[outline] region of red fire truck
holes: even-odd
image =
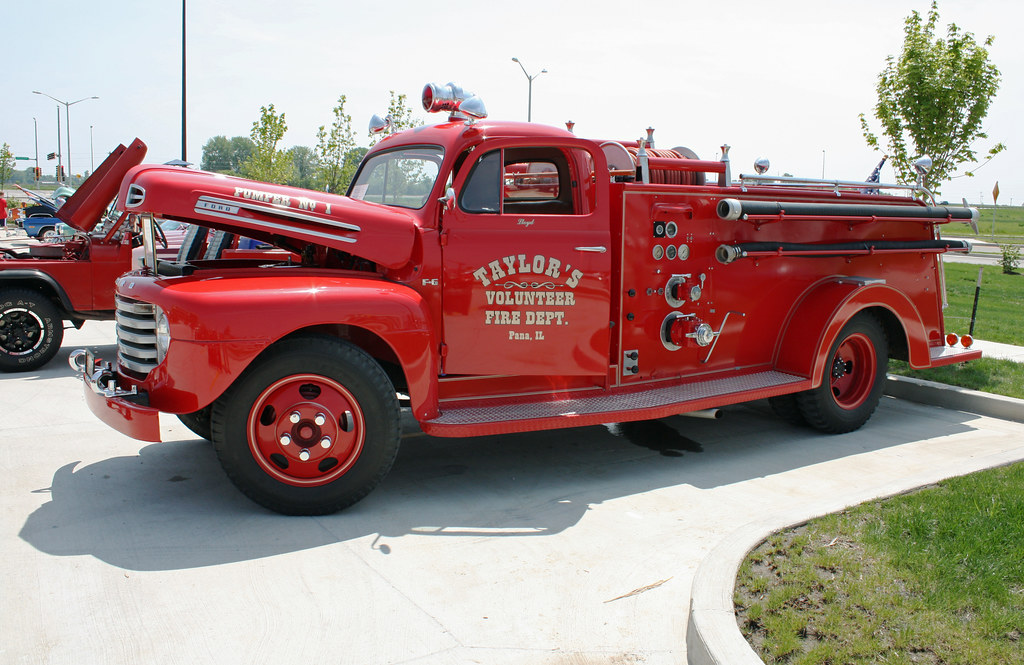
[[[136,166],[122,181],[117,206],[140,221],[150,250],[155,219],[180,220],[248,236],[287,250],[290,260],[242,259],[155,262],[117,280],[117,358],[102,362],[83,349],[70,360],[85,377],[87,402],[100,419],[134,439],[160,441],[159,413],[175,414],[198,435],[211,440],[228,477],[251,499],[282,514],[335,512],[361,499],[387,474],[398,449],[403,401],[426,433],[437,436],[472,436],[657,418],[768,397],[779,414],[827,432],[849,432],[867,421],[879,401],[888,357],[902,358],[918,369],[981,357],[944,330],[942,253],[970,251],[967,242],[940,238],[941,224],[977,222],[975,209],[937,206],[913,186],[731,174],[727,146],[720,160],[704,161],[685,148],[659,149],[651,141],[593,141],[547,125],[486,121],[482,102],[452,84],[424,88],[424,108],[451,114],[446,122],[387,135],[366,154],[346,197],[161,166]]]

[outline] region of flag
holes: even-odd
[[[57,156],[55,152],[52,152],[47,155],[47,160],[52,160],[56,159],[56,155]]]
[[[880,183],[880,172],[887,159],[887,155],[885,154],[865,182],[872,183]],[[862,193],[877,194],[881,191],[876,188],[861,189]]]

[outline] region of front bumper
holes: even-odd
[[[159,411],[151,407],[141,405],[133,401],[139,394],[135,385],[128,389],[118,386],[118,376],[110,364],[95,358],[90,350],[78,349],[69,356],[69,363],[76,372],[80,373],[83,380],[85,401],[90,411],[111,428],[134,439],[150,442],[161,442],[159,424]]]

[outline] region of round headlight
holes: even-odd
[[[155,334],[156,340],[157,362],[162,363],[165,357],[170,340],[169,322],[165,314],[161,308],[156,305],[156,325]]]

